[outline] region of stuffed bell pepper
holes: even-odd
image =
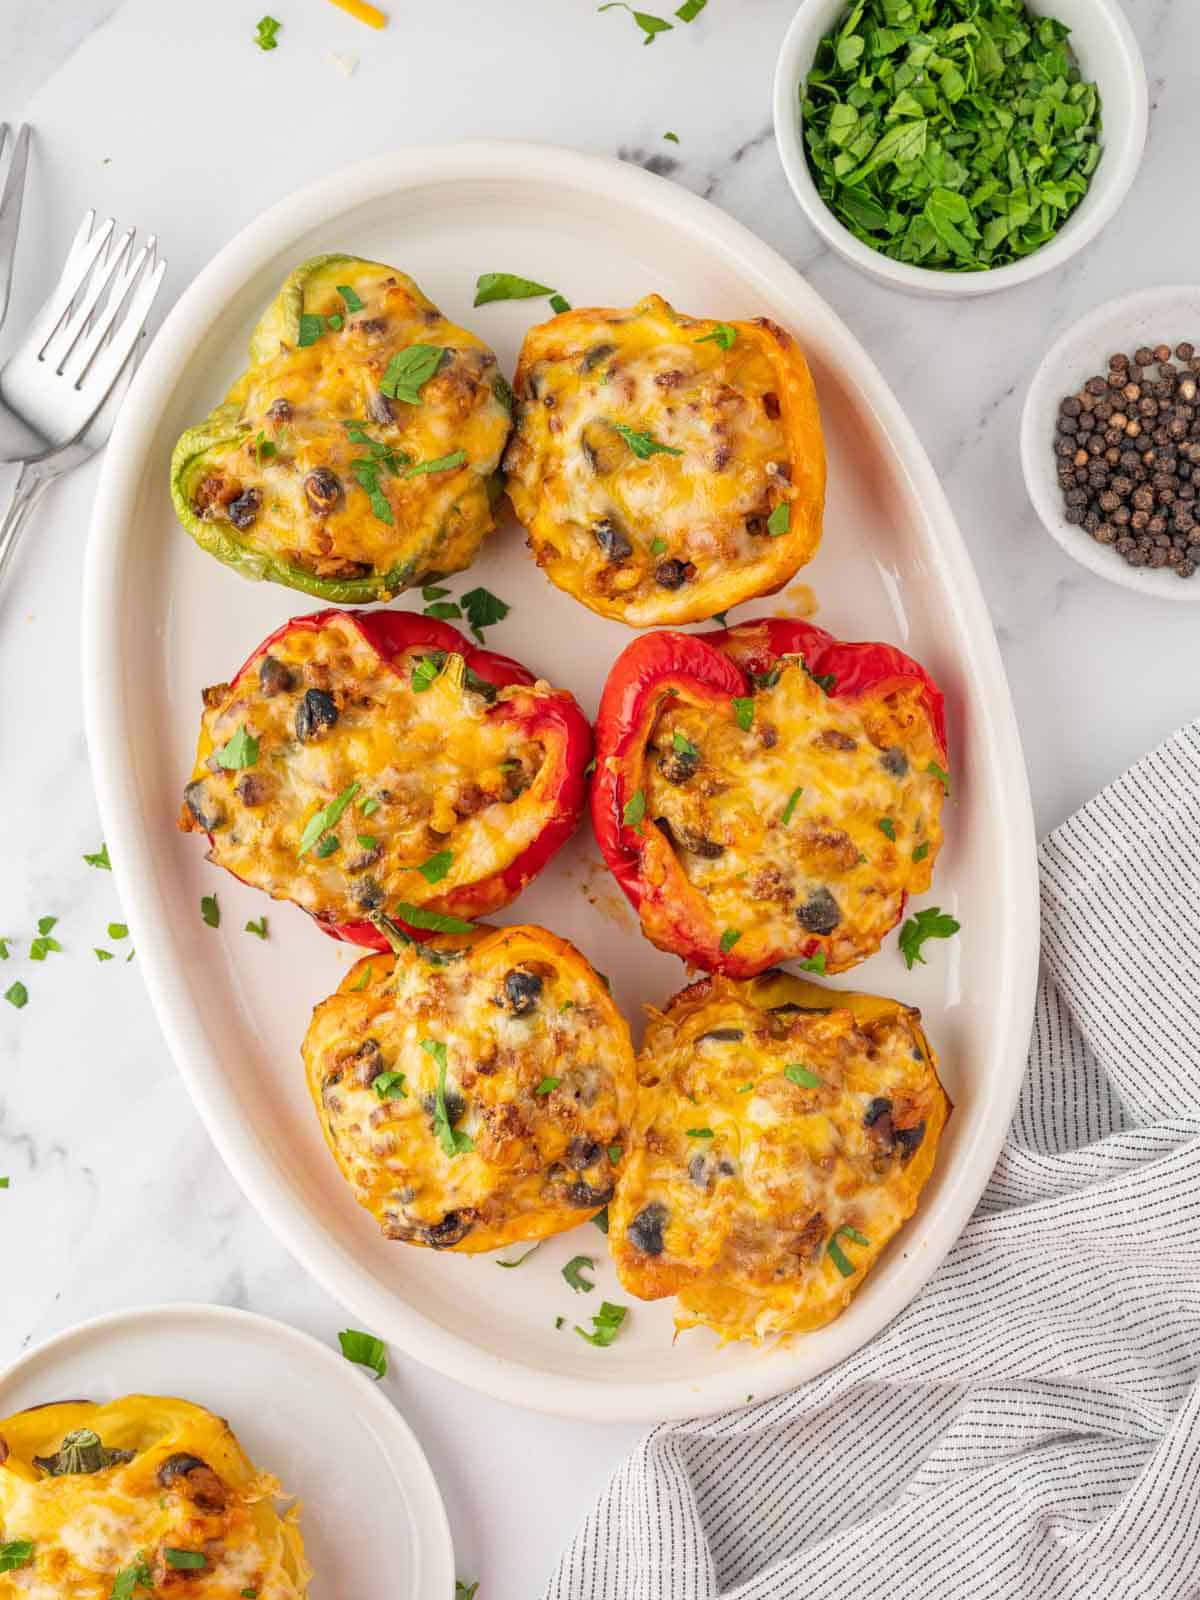
[[[918,1012],[890,999],[824,988],[780,972],[746,982],[708,976],[682,991],[650,1019],[639,1060],[637,1109],[610,1217],[609,1244],[624,1288],[645,1300],[677,1295],[677,1327],[708,1326],[724,1341],[792,1334],[818,1327],[842,1313],[889,1241],[915,1209],[934,1166],[939,1139],[950,1109]]]
[[[664,631],[637,639],[619,656],[604,687],[597,727],[597,770],[591,798],[595,833],[609,866],[640,916],[643,931],[653,943],[704,969],[746,978],[792,958],[814,972],[841,973],[874,952],[903,914],[906,896],[927,890],[942,839],[941,808],[949,782],[942,694],[922,667],[891,645],[842,642],[806,622],[772,618],[696,636]]]
[[[591,741],[589,725],[571,694],[551,687],[508,658],[474,647],[450,624],[405,612],[353,613],[333,610],[292,619],[263,642],[229,682],[206,689],[195,769],[185,791],[179,827],[208,834],[211,860],[276,898],[294,901],[333,936],[379,949],[387,946],[369,914],[382,909],[414,930],[448,929],[510,903],[573,831],[581,814]]]
[[[564,1231],[586,1220],[609,1201],[632,1108],[635,1069],[629,1032],[603,981],[573,946],[538,926],[489,927],[416,945],[384,917],[378,919],[394,953],[363,958],[315,1011],[303,1047],[310,1090],[330,1150],[358,1200],[390,1239],[441,1250],[476,1252]]]
[[[204,1600],[252,1594],[259,1600],[305,1600],[310,1576],[294,1507],[281,1514],[274,1504],[284,1496],[277,1480],[254,1467],[226,1422],[203,1408],[176,1398],[132,1395],[100,1405],[78,1400],[39,1406],[0,1420],[0,1597],[68,1597],[72,1600],[111,1600],[112,1596],[175,1595]]]
[[[700,620],[740,602],[777,591],[815,554],[821,538],[826,461],[815,391],[805,360],[790,335],[766,318],[729,323],[688,317],[652,294],[630,310],[580,309],[563,313],[527,333],[514,381],[518,420],[505,460],[508,494],[537,560],[551,581],[600,614],[640,627]]]
[[[408,587],[468,567],[494,523],[493,506],[501,491],[498,468],[510,427],[511,395],[492,350],[473,334],[447,320],[406,275],[388,266],[343,254],[315,256],[291,273],[251,334],[249,367],[209,416],[179,439],[171,464],[171,493],[180,522],[202,548],[247,577],[283,583],[334,604],[387,600]]]

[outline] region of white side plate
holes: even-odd
[[[739,225],[682,189],[629,166],[540,146],[467,144],[404,151],[346,169],[274,207],[228,245],[182,296],[142,364],[108,450],[89,542],[84,611],[85,707],[97,789],[118,884],[160,1023],[207,1127],[247,1194],[299,1260],[371,1330],[445,1373],[512,1402],[592,1418],[663,1418],[705,1413],[781,1390],[840,1361],[896,1314],[934,1270],[971,1212],[1001,1144],[1023,1072],[1037,958],[1035,855],[1028,787],[1002,666],[967,553],[928,460],[892,394],[853,336],[786,263]],[[626,305],[653,289],[687,312],[727,317],[769,314],[797,335],[814,370],[826,431],[831,479],[823,550],[801,577],[819,599],[818,621],[845,638],[887,638],[919,656],[946,689],[955,787],[933,901],[959,915],[964,931],[909,975],[891,945],[846,981],[921,1004],[956,1111],[920,1212],[839,1322],[784,1349],[725,1348],[702,1331],[673,1340],[671,1303],[636,1304],[614,1346],[597,1350],[574,1335],[604,1297],[625,1303],[598,1232],[589,1224],[546,1245],[519,1271],[501,1271],[490,1258],[437,1254],[385,1241],[354,1203],[326,1151],[306,1092],[298,1051],[313,1005],[333,989],[354,953],[327,941],[297,909],[268,902],[204,862],[202,843],[174,831],[181,792],[192,765],[202,686],[224,680],[257,642],[288,616],[316,609],[303,595],[243,579],[200,552],[174,522],[168,496],[168,457],[178,432],[205,414],[244,364],[247,331],[290,267],[315,252],[346,248],[406,269],[447,313],[492,341],[509,373],[525,327],[549,314],[543,301],[470,308],[477,274],[506,269],[555,285],[576,305]],[[592,614],[542,579],[510,518],[455,592],[482,582],[513,607],[487,642],[575,693],[592,715],[606,671],[633,633]],[[637,1035],[643,1003],[661,1003],[685,982],[681,964],[643,941],[585,828],[502,920],[539,922],[575,941],[610,978]],[[598,1256],[597,1293],[574,1295],[559,1269],[579,1252]],[[807,588],[738,610],[737,618],[801,609]],[[200,922],[199,897],[216,890],[223,909],[219,932]],[[266,911],[271,940],[261,945],[242,926]]]
[[[26,1354],[0,1376],[0,1417],[44,1403],[78,1398],[104,1402],[132,1393],[173,1396],[193,1401],[226,1418],[256,1466],[277,1476],[289,1496],[302,1502],[301,1529],[312,1568],[311,1600],[450,1600],[454,1585],[453,1554],[445,1511],[430,1467],[406,1423],[365,1372],[307,1335],[269,1319],[222,1307],[178,1304],[125,1311],[83,1323]]]

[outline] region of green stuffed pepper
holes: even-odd
[[[500,491],[499,464],[511,426],[511,395],[492,350],[473,334],[448,321],[408,276],[390,267],[342,253],[313,257],[290,274],[251,335],[249,368],[204,422],[182,434],[171,463],[172,497],[180,522],[202,548],[251,579],[269,579],[337,604],[381,602],[412,586],[468,567],[494,523],[493,508]]]

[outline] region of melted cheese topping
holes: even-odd
[[[516,378],[517,427],[505,461],[509,495],[538,561],[553,581],[594,609],[636,625],[695,620],[782,585],[815,552],[819,539],[824,486],[824,457],[815,397],[806,365],[787,334],[765,321],[724,325],[678,315],[656,295],[628,312],[574,310],[530,331],[522,351]],[[737,337],[728,350],[711,337],[718,326],[735,327]],[[617,428],[646,436],[661,449],[634,448]],[[774,513],[788,518],[786,532],[768,525]]]
[[[553,692],[546,684],[500,689],[491,701],[472,687],[461,656],[448,655],[436,672],[437,655],[422,647],[406,652],[393,666],[379,656],[347,616],[335,616],[319,629],[292,629],[233,683],[207,690],[197,762],[180,825],[212,833],[212,860],[275,897],[292,900],[314,915],[337,922],[353,922],[394,901],[428,907],[505,869],[536,839],[550,817],[557,774],[542,744],[524,738],[517,718]],[[306,826],[354,783],[360,787],[339,818],[302,856],[298,851]],[[245,770],[225,770],[217,757],[243,729],[258,742],[257,761]],[[310,691],[325,697],[337,715],[332,727],[318,718],[308,738],[298,737],[298,716],[303,723]],[[488,908],[506,904],[515,892],[497,884]]]
[[[854,702],[827,695],[796,658],[782,661],[777,681],[723,707],[689,700],[685,686],[663,700],[646,751],[643,779],[647,823],[660,827],[654,848],[670,848],[704,915],[741,959],[764,964],[823,951],[826,971],[841,972],[875,951],[901,915],[904,897],[927,890],[941,842],[942,781],[928,770],[940,755],[916,689],[901,689],[881,700]]]
[[[179,1401],[130,1397],[103,1407],[73,1403],[22,1414],[0,1423],[10,1454],[0,1469],[0,1542],[27,1540],[35,1545],[31,1561],[0,1577],[0,1600],[109,1600],[117,1575],[144,1558],[157,1594],[185,1594],[195,1600],[233,1600],[252,1587],[260,1600],[305,1600],[310,1575],[293,1509],[282,1517],[272,1505],[282,1494],[277,1480],[252,1468],[224,1423],[201,1408]],[[54,1453],[69,1428],[62,1424],[46,1435],[58,1412],[73,1425],[93,1427],[107,1447],[134,1449],[134,1460],[93,1472],[51,1477],[32,1465],[32,1454],[18,1451],[20,1435],[37,1429],[46,1439],[35,1453]],[[164,1463],[178,1456],[201,1460],[204,1481],[185,1473],[159,1475]],[[203,1555],[202,1568],[176,1568],[164,1555],[168,1549]],[[177,1425],[167,1432],[164,1411]]]
[[[678,1293],[677,1326],[709,1325],[725,1340],[793,1333],[817,1327],[839,1315],[884,1247],[911,1213],[932,1167],[948,1105],[916,1013],[892,1002],[839,993],[787,978],[742,985],[711,977],[682,992],[649,1025],[638,1067],[640,1088],[631,1146],[610,1213],[610,1243],[622,1284],[643,1299]]]
[[[328,1143],[357,1200],[377,1219],[386,1237],[435,1248],[483,1251],[517,1240],[540,1238],[576,1225],[608,1203],[615,1169],[610,1147],[622,1144],[632,1106],[633,1058],[628,1029],[597,975],[572,946],[539,928],[514,927],[435,941],[437,948],[407,949],[398,958],[371,956],[351,970],[335,995],[317,1007],[304,1046],[309,1085]]]
[[[187,461],[183,488],[193,515],[227,533],[239,546],[316,578],[349,579],[377,576],[385,581],[379,597],[468,565],[494,524],[486,479],[496,472],[510,427],[506,388],[492,351],[476,336],[447,320],[408,277],[376,262],[339,259],[293,276],[281,297],[289,312],[322,319],[322,330],[310,345],[298,346],[293,321],[277,302],[255,332],[251,366],[205,426],[214,437]],[[392,358],[416,344],[443,349],[442,365],[420,389],[418,404],[385,396],[380,389]],[[409,467],[450,457],[461,449],[466,460],[449,468],[406,476]],[[346,288],[363,304],[350,311]]]

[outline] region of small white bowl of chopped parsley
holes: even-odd
[[[1115,214],[1136,175],[1146,139],[1148,102],[1145,71],[1136,38],[1115,0],[869,0],[802,0],[781,50],[774,85],[774,125],[780,156],[793,190],[817,231],[835,251],[871,276],[900,290],[940,297],[976,296],[1022,283],[1058,267],[1092,240]]]

